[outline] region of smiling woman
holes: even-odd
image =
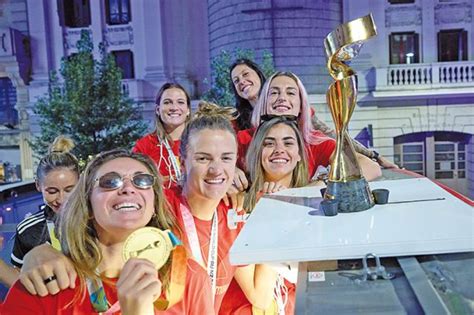
[[[180,85],[176,83],[165,83],[160,89],[157,94],[155,102],[156,128],[152,133],[146,135],[137,141],[132,151],[150,156],[157,163],[159,172],[163,176],[165,188],[176,184],[181,178],[181,171],[179,163],[179,156],[180,138],[185,127],[190,118],[191,106],[190,97],[184,88]]]
[[[115,150],[100,154],[89,163],[61,214],[59,227],[62,252],[71,260],[79,278],[69,289],[64,290],[53,296],[43,297],[31,295],[26,291],[35,286],[37,290],[43,289],[58,288],[59,277],[55,273],[31,275],[25,286],[18,282],[11,288],[3,306],[2,314],[88,314],[104,312],[127,314],[151,314],[161,309],[166,314],[209,314],[213,312],[209,279],[206,273],[194,260],[175,255],[177,246],[168,261],[160,268],[149,260],[142,258],[123,259],[129,235],[144,227],[157,228],[163,231],[171,230],[179,235],[179,229],[175,224],[175,219],[166,206],[160,179],[153,161],[145,156],[121,150]],[[174,283],[178,283],[184,288],[177,299]],[[179,245],[179,240],[170,232],[163,232],[171,238]],[[141,246],[148,248],[142,243],[148,240],[143,238]],[[157,300],[165,303],[153,303]]]
[[[57,215],[66,201],[77,182],[79,177],[79,167],[77,158],[69,152],[73,149],[74,145],[72,140],[63,136],[58,136],[49,149],[48,154],[43,157],[39,162],[36,173],[36,187],[42,194],[45,205],[40,210],[24,220],[17,225],[14,244],[11,256],[11,263],[18,268],[22,268],[24,256],[34,247],[47,242],[51,243],[51,238],[55,239],[53,228]],[[10,286],[14,283],[10,280],[6,285]],[[14,275],[19,273],[15,270],[11,270]]]

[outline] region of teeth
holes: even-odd
[[[135,203],[120,203],[122,204],[115,205],[113,208],[118,211],[122,211],[126,212],[131,211],[136,211],[141,209],[141,206]]]
[[[270,161],[273,163],[286,163],[289,161],[285,159],[274,159]]]
[[[242,89],[242,92],[247,93],[250,88],[250,85],[246,86]]]
[[[208,179],[204,181],[207,183],[210,184],[220,184],[224,182],[224,179]]]

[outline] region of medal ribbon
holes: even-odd
[[[213,296],[213,300],[214,302],[216,291],[217,267],[218,231],[218,219],[217,208],[214,212],[211,230],[207,265],[206,269],[211,280]],[[188,208],[181,202],[181,214],[183,219],[185,231],[189,242],[194,259],[204,267],[206,267],[202,255],[194,219]]]
[[[179,160],[175,155],[168,141],[169,140],[165,138],[163,142],[163,143],[165,147],[168,152],[169,159],[171,163],[171,165],[174,171],[176,181],[179,181],[181,178],[181,172]],[[170,178],[173,178],[172,172],[170,170]]]
[[[184,293],[187,268],[187,256],[185,248],[177,237],[170,231],[166,231],[173,246],[171,269],[170,283],[168,287],[167,294],[168,300],[161,297],[154,302],[154,306],[159,310],[167,310],[181,300]],[[120,311],[120,306],[119,301],[115,302],[109,309],[109,304],[106,297],[104,287],[101,279],[86,279],[87,288],[89,293],[91,303],[95,311],[99,313],[110,314]]]
[[[51,246],[55,249],[59,251],[61,251],[61,247],[59,239],[56,236],[55,229],[55,225],[53,221],[47,220],[47,226],[49,235],[51,242]]]

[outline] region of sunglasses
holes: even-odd
[[[260,115],[262,116],[260,118],[261,122],[266,122],[271,120],[274,119],[281,121],[285,121],[296,122],[298,117],[293,115],[281,115],[268,114],[264,115]]]
[[[113,190],[121,188],[124,184],[124,178],[128,177],[133,185],[134,186],[139,189],[149,189],[154,185],[155,181],[155,177],[151,174],[141,173],[135,174],[131,176],[123,176],[115,172],[109,172],[96,179],[95,180],[101,188],[109,190]]]

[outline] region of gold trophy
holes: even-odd
[[[336,199],[338,203],[338,212],[354,212],[366,210],[374,206],[374,201],[367,182],[361,173],[354,148],[347,130],[349,121],[355,108],[357,96],[357,77],[355,73],[345,62],[349,61],[358,55],[364,41],[376,35],[376,28],[371,14],[339,26],[326,37],[324,44],[328,59],[327,66],[330,74],[335,81],[330,86],[326,94],[327,100],[335,125],[336,135],[336,149],[333,153],[327,188],[324,195],[325,199]]]

